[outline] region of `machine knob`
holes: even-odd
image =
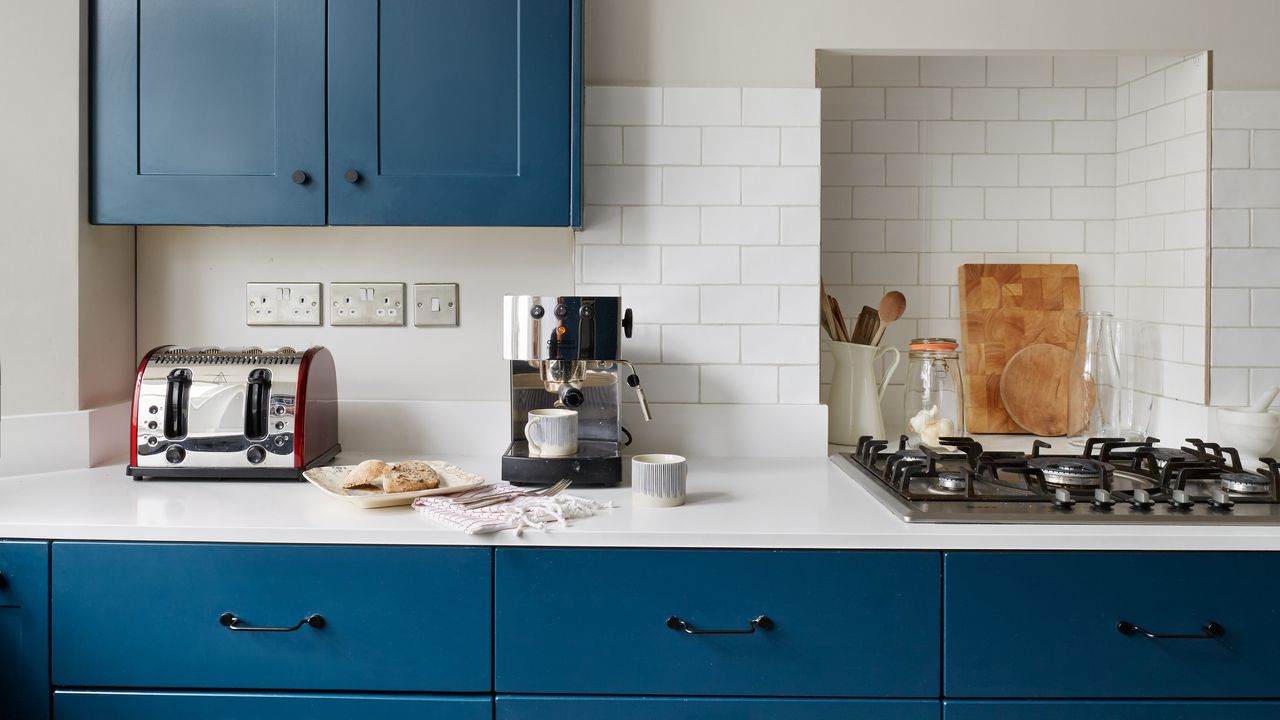
[[[581,318],[588,319],[594,316],[594,304],[585,304],[581,306],[579,313]]]
[[[1096,508],[1102,510],[1110,510],[1116,503],[1110,492],[1105,489],[1099,488],[1094,490],[1092,505]]]
[[[568,307],[563,304],[558,304],[555,309],[554,313],[556,317],[562,319],[566,317],[569,313]]]
[[[540,305],[534,305],[530,311],[530,315],[535,319],[541,319],[545,314],[545,308]]]
[[[1133,509],[1141,511],[1149,511],[1155,504],[1147,490],[1143,489],[1135,489],[1132,494],[1132,497],[1130,502]]]
[[[181,463],[185,458],[185,451],[181,446],[175,445],[170,445],[165,452],[165,457],[167,461],[173,464]]]
[[[251,464],[260,464],[265,459],[266,455],[265,449],[258,445],[254,445],[249,448],[246,453],[246,457]]]
[[[560,392],[560,401],[563,406],[571,408],[576,408],[581,406],[585,400],[585,396],[582,390],[571,386],[564,386]]]
[[[158,428],[158,423],[153,420],[152,421],[148,421],[146,427],[151,430],[154,430]]]
[[[288,411],[284,405],[274,405],[273,410],[274,414],[278,416],[284,415]]]
[[[624,313],[624,316],[622,322],[622,327],[625,338],[629,339],[632,337],[634,320],[633,319],[633,313],[631,309],[627,308]]]
[[[291,175],[291,180],[296,184],[305,184],[309,178],[306,172],[299,170],[295,170]]]
[[[1077,503],[1071,495],[1070,491],[1064,488],[1059,488],[1055,490],[1053,502],[1054,507],[1061,510],[1069,510]]]

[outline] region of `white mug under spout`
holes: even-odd
[[[524,432],[532,456],[560,457],[576,454],[578,446],[578,411],[566,409],[551,408],[530,410]]]

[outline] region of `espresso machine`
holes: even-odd
[[[622,450],[632,439],[619,420],[623,383],[634,389],[645,421],[652,419],[640,381],[631,363],[620,358],[620,338],[632,335],[633,318],[630,308],[622,314],[620,297],[547,296],[504,296],[504,358],[511,362],[511,442],[502,459],[502,479],[520,485],[550,485],[567,478],[577,485],[614,486],[622,481]],[[569,409],[578,412],[578,451],[571,456],[543,457],[532,451],[523,431],[530,411],[553,408]]]

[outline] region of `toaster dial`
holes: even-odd
[[[246,452],[246,457],[249,462],[256,465],[262,463],[266,456],[266,450],[262,447],[258,445],[252,445]]]
[[[173,464],[181,463],[185,458],[186,452],[180,445],[170,445],[165,452],[165,457],[167,461]]]

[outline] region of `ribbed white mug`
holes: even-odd
[[[531,410],[528,414],[528,420],[524,432],[529,445],[531,455],[547,457],[554,457],[572,455],[578,451],[578,413],[574,410],[551,408]]]
[[[654,507],[674,507],[684,504],[686,497],[687,461],[684,457],[672,454],[648,454],[633,456],[631,466],[631,481],[634,501],[638,505]]]

